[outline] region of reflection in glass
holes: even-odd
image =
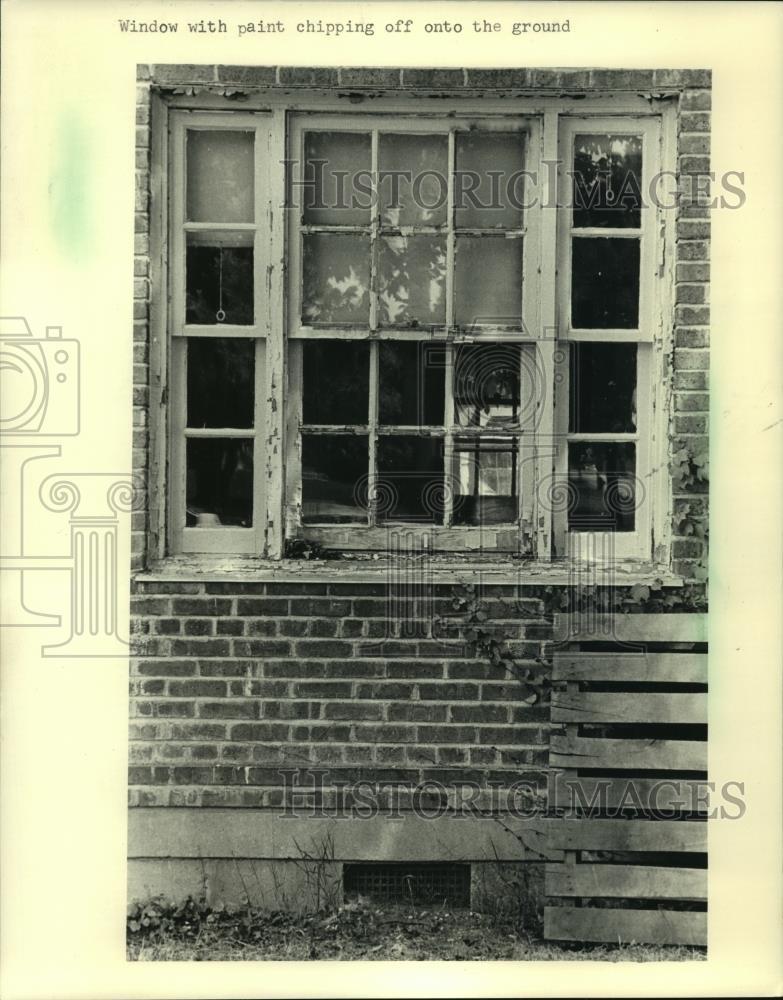
[[[468,328],[476,324],[520,327],[521,323],[523,239],[491,236],[458,237],[456,242],[455,295],[455,324]]]
[[[253,441],[245,439],[191,439],[186,442],[186,523],[187,527],[253,526]]]
[[[366,485],[368,470],[368,440],[367,436],[311,435],[304,433],[302,437],[302,510],[303,522],[312,524],[367,523],[366,498]]]
[[[576,135],[574,143],[573,204],[573,227],[639,228],[641,223],[642,141],[641,135]]]
[[[254,222],[254,133],[246,131],[208,130],[187,129],[187,217],[189,221],[220,223]]]
[[[369,344],[365,342],[349,341],[310,340],[303,342],[303,423],[308,424],[367,425],[369,398]]]
[[[436,226],[445,224],[448,201],[448,139],[447,135],[391,134],[380,134],[379,143],[379,185],[381,220],[383,225],[396,227],[420,225]]]
[[[639,316],[640,242],[637,238],[580,238],[572,239],[572,328],[577,329],[637,329]]]
[[[309,225],[363,225],[369,223],[372,200],[371,173],[371,139],[368,133],[309,131],[305,137],[305,165],[302,203],[305,223]]]
[[[379,422],[383,425],[417,425],[442,426],[444,421],[445,352],[443,346],[420,342],[380,341],[379,346]]]
[[[455,423],[464,426],[491,426],[515,424],[519,421],[521,345],[499,343],[483,345],[458,347],[455,360],[454,395],[454,407]]]
[[[423,236],[396,236],[383,238],[380,243],[380,320],[382,325],[414,327],[422,325],[444,324],[446,317],[445,288],[446,264],[446,242],[439,237]]]
[[[187,339],[187,427],[192,428],[248,428],[253,427],[255,346],[252,340],[204,337]]]
[[[525,198],[524,176],[524,137],[523,133],[471,132],[456,133],[455,218],[457,228],[520,228],[523,224],[523,209]]]
[[[304,236],[302,320],[310,324],[354,324],[369,325],[369,239],[363,236],[319,233]]]
[[[510,523],[516,521],[518,516],[517,463],[517,444],[512,438],[483,438],[457,439],[454,447],[455,471],[457,487],[454,501],[453,520],[454,525],[476,525]]]
[[[635,444],[627,442],[571,442],[568,446],[569,467],[568,472],[571,501],[568,517],[569,530],[629,532],[634,530],[637,499],[635,473]]]
[[[573,433],[618,433],[633,432],[636,428],[636,366],[637,344],[616,344],[576,342],[570,345],[570,411],[569,430]]]
[[[253,239],[251,233],[215,233],[191,232],[187,234],[186,259],[186,323],[212,325],[223,323],[237,325],[252,325],[254,319],[253,296]]]
[[[378,473],[375,493],[378,522],[397,521],[442,524],[444,512],[444,475],[443,442],[440,438],[405,436],[389,436],[378,439]]]

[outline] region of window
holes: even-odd
[[[664,297],[660,285],[663,238],[659,213],[643,199],[660,164],[661,116],[602,116],[547,110],[521,114],[483,108],[439,113],[291,110],[173,110],[170,115],[168,248],[169,310],[168,551],[280,555],[285,539],[301,538],[342,550],[390,549],[400,534],[425,535],[430,551],[509,553],[543,561],[566,554],[649,558],[661,512],[655,510],[656,387],[660,372]]]

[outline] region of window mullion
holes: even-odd
[[[368,496],[368,508],[369,522],[371,526],[376,526],[378,501],[377,492],[377,477],[378,410],[379,402],[379,344],[377,340],[370,342],[369,374],[368,434],[368,459],[369,469]]]

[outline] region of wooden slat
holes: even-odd
[[[707,871],[702,869],[591,864],[546,864],[546,896],[561,896],[621,898],[670,899],[702,901],[707,899]]]
[[[631,852],[667,852],[704,853],[707,849],[707,823],[702,821],[596,819],[565,818],[551,821],[547,845],[553,850],[575,850]]]
[[[552,766],[571,768],[591,768],[637,770],[647,769],[663,770],[707,771],[707,743],[700,741],[689,741],[638,739],[611,739],[585,738],[566,733],[552,733],[549,760]]]
[[[707,946],[707,914],[703,912],[689,912],[666,910],[602,909],[567,907],[545,907],[545,937],[550,940],[560,940],[614,943],[645,943],[667,945],[673,944]]]
[[[565,691],[552,694],[552,722],[650,723],[707,724],[707,696],[703,694],[608,693],[569,692]]]
[[[679,683],[707,683],[707,654],[689,653],[647,653],[643,652],[623,654],[615,653],[591,653],[587,651],[560,651],[553,654],[553,680]]]
[[[708,804],[705,800],[704,783],[694,780],[639,778],[630,774],[624,778],[567,777],[559,774],[550,793],[550,803],[557,808],[575,808],[610,809],[622,806],[664,811],[675,810],[708,812]]]
[[[687,614],[619,614],[609,617],[584,616],[560,614],[555,616],[555,636],[562,640],[590,642],[624,641],[629,642],[692,642],[707,643],[707,616],[703,614]]]

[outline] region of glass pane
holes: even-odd
[[[455,363],[454,392],[454,407],[455,423],[464,426],[493,426],[518,423],[519,418],[521,349],[519,345],[507,344],[489,344],[477,346],[462,346],[457,349]]]
[[[620,238],[614,239],[600,237],[596,238],[573,238],[572,243],[572,328],[577,329],[634,329],[638,328],[639,296],[640,240],[633,238]]]
[[[637,346],[633,344],[610,344],[581,342],[570,344],[570,413],[569,430],[574,433],[607,433],[633,432],[636,428],[636,372]]]
[[[570,508],[568,517],[569,529],[580,531],[633,531],[635,524],[636,490],[635,469],[635,445],[631,443],[599,443],[571,442],[568,447]]]
[[[303,523],[345,523],[354,522],[367,523],[366,509],[368,465],[368,438],[364,436],[312,435],[302,434],[302,455]]]
[[[573,202],[573,227],[640,228],[641,221],[642,137],[625,135],[580,135],[575,135],[574,148]]]
[[[524,135],[520,133],[480,132],[467,132],[456,135],[455,219],[457,228],[519,228],[523,225],[524,185]]]
[[[187,344],[187,427],[192,428],[251,428],[254,422],[254,390],[255,342],[250,339],[204,338],[189,338]]]
[[[380,323],[386,326],[417,327],[421,325],[445,324],[446,316],[445,289],[446,267],[446,241],[440,237],[420,236],[401,237],[384,237],[380,243]]]
[[[475,237],[462,236],[456,240],[455,307],[455,323],[463,328],[478,325],[521,327],[523,243],[521,238],[510,239],[495,236]]]
[[[509,523],[517,520],[518,514],[517,480],[518,476],[516,442],[511,439],[477,439],[455,439],[455,493],[453,513],[453,524],[458,525],[475,525]]]
[[[425,343],[381,341],[379,347],[379,423],[387,425],[419,425],[442,426],[444,421],[445,377],[446,354],[442,346]]]
[[[253,241],[251,233],[228,233],[188,233],[186,251],[186,323],[211,325],[222,323],[238,325],[252,325],[254,320],[253,283]]]
[[[302,320],[310,324],[369,324],[369,238],[353,235],[313,234],[304,237]]]
[[[308,424],[367,424],[369,400],[369,344],[365,342],[347,341],[312,340],[303,342],[303,423]]]
[[[380,437],[378,444],[378,476],[376,484],[376,508],[379,521],[404,521],[435,524],[443,524],[444,498],[444,467],[442,439],[410,436]]]
[[[379,139],[379,183],[381,220],[383,225],[392,226],[442,225],[446,222],[448,201],[448,139],[447,135],[382,134]]]
[[[371,180],[371,139],[368,133],[332,132],[307,132],[305,138],[305,162],[303,195],[304,223],[311,225],[363,225],[369,223],[373,195]]]
[[[188,221],[221,223],[254,222],[254,132],[215,130],[187,130],[187,217]]]
[[[252,526],[253,462],[253,441],[245,439],[188,439],[186,447],[187,478],[186,489],[186,523],[187,527]]]

